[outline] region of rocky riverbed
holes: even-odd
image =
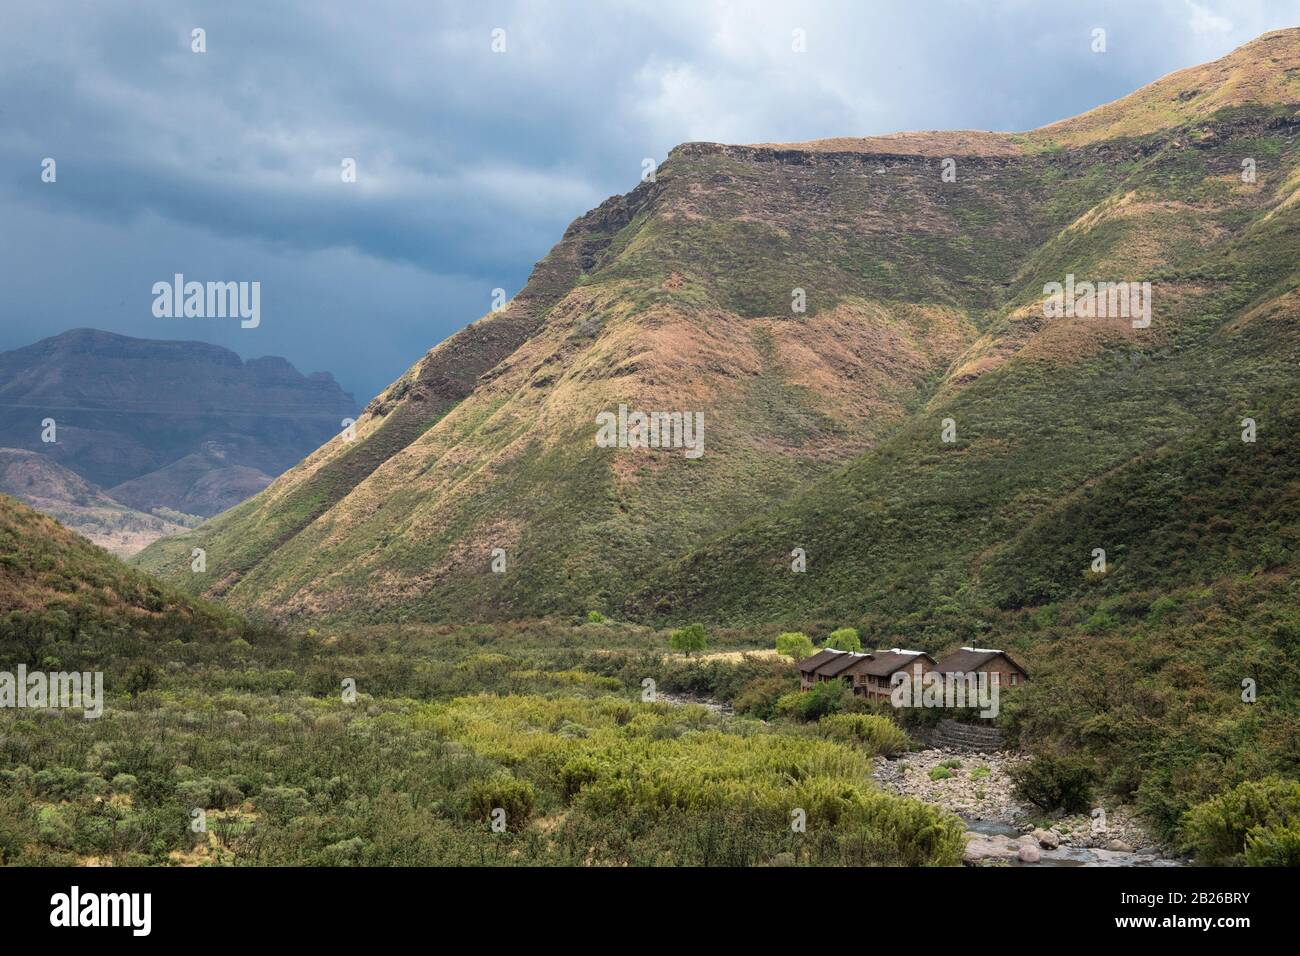
[[[967,821],[967,846],[964,861],[971,865],[1133,866],[1178,865],[1183,862],[1160,849],[1126,807],[1098,803],[1089,814],[1048,814],[1014,796],[1009,770],[1026,757],[1012,752],[974,754],[943,749],[930,749],[906,754],[894,759],[876,758],[872,774],[883,789],[946,808]]]

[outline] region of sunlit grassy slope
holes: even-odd
[[[576,220],[514,301],[436,347],[365,411],[354,442],[335,439],[256,498],[194,531],[151,546],[138,561],[180,588],[285,619],[398,620],[482,619],[602,610],[659,620],[743,621],[923,614],[937,605],[1007,606],[1097,586],[1084,575],[1094,548],[1105,548],[1113,566],[1104,587],[1273,566],[1293,560],[1287,495],[1270,493],[1294,460],[1276,447],[1296,383],[1297,71],[1300,32],[1266,35],[1219,62],[1171,76],[1110,106],[1029,134],[937,133],[780,146],[681,145],[649,181]],[[1043,286],[1073,273],[1082,279],[1151,281],[1152,326],[1135,330],[1127,320],[1043,319]],[[596,448],[595,415],[617,407],[704,412],[706,454]],[[1098,504],[1127,495],[1154,501],[1201,500],[1224,473],[1248,484],[1234,542],[1184,561],[1191,517],[1176,503],[1132,513]],[[1232,442],[1246,416],[1258,419],[1258,443]],[[206,548],[207,573],[190,572],[191,548]],[[807,550],[808,573],[790,572],[791,549]],[[495,548],[506,551],[505,573],[490,571]],[[957,441],[940,442],[943,420],[953,419]],[[1158,469],[1176,463],[1190,472],[1172,480]],[[806,295],[807,311],[791,311],[796,289]]]

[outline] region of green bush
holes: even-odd
[[[59,849],[72,850],[75,843],[75,832],[72,822],[73,815],[69,805],[55,806],[43,806],[37,810],[37,834],[40,842]]]
[[[1161,621],[1169,614],[1178,608],[1178,601],[1167,595],[1163,595],[1152,602],[1149,606],[1147,617],[1148,621],[1154,623]]]
[[[868,802],[862,813],[861,834],[876,860],[887,861],[890,866],[960,866],[965,846],[965,826],[959,818],[944,810],[914,800],[891,798],[878,793],[875,799]],[[855,813],[844,822],[851,828],[855,822]]]
[[[1061,809],[1071,813],[1084,811],[1090,807],[1095,773],[1087,762],[1078,758],[1043,753],[1013,768],[1010,773],[1016,795],[1048,811]]]
[[[176,787],[176,795],[184,807],[208,809],[225,809],[237,806],[243,801],[243,792],[230,780],[216,780],[206,777],[179,782]],[[277,798],[273,795],[270,799],[273,801]]]
[[[944,766],[940,765],[932,768],[928,775],[931,780],[942,780],[952,778],[953,774]]]
[[[355,865],[364,848],[364,842],[361,838],[356,837],[325,846],[321,852],[323,858],[326,865],[341,866]]]
[[[578,794],[583,788],[599,779],[601,775],[599,765],[593,758],[586,756],[578,756],[568,761],[561,770],[560,777],[563,795],[567,801]]]
[[[818,725],[819,732],[830,739],[851,741],[861,745],[874,755],[889,755],[904,752],[911,748],[912,743],[908,735],[887,717],[867,714],[835,714],[822,718]]]
[[[817,683],[807,691],[792,692],[784,695],[776,702],[775,710],[778,715],[790,717],[805,721],[815,721],[843,710],[851,696],[851,690],[838,680]]]
[[[0,799],[0,865],[13,864],[23,853],[26,846],[37,841],[38,833],[31,808],[19,794]]]
[[[1091,634],[1103,633],[1116,627],[1118,622],[1110,612],[1104,609],[1098,609],[1087,619],[1084,625],[1084,630]]]
[[[1245,853],[1245,864],[1251,866],[1269,866],[1292,867],[1300,866],[1300,824],[1294,823],[1288,826],[1254,827],[1247,834]]]
[[[779,699],[790,690],[791,678],[773,677],[765,677],[753,680],[744,685],[741,691],[732,701],[734,711],[738,714],[766,720],[776,715],[776,709]]]
[[[801,660],[813,654],[813,643],[807,635],[801,632],[786,632],[777,636],[775,646],[778,653],[796,660]]]
[[[266,787],[257,797],[255,802],[271,819],[278,823],[286,823],[295,818],[306,815],[311,810],[306,791],[302,788],[288,787]]]
[[[670,647],[674,650],[688,655],[705,650],[707,643],[707,636],[704,625],[695,623],[672,632],[669,639]]]
[[[1200,863],[1240,863],[1249,851],[1248,837],[1255,836],[1254,856],[1261,860],[1278,854],[1286,856],[1292,835],[1285,832],[1300,827],[1300,782],[1273,776],[1260,781],[1248,781],[1214,798],[1197,805],[1184,814],[1179,830],[1180,846],[1196,853]]]
[[[473,821],[493,822],[493,810],[501,809],[505,811],[505,823],[508,830],[518,832],[525,828],[531,816],[536,802],[537,794],[531,783],[508,776],[502,775],[474,780],[470,787],[466,807],[466,815]]]
[[[53,801],[72,800],[82,792],[84,775],[72,768],[61,767],[59,768],[42,770],[36,773],[33,780],[33,789],[39,795]]]
[[[130,666],[126,676],[125,685],[127,692],[133,696],[137,696],[153,688],[158,683],[158,670],[151,662],[143,661]]]
[[[850,627],[834,630],[826,640],[824,647],[828,649],[834,649],[843,651],[862,652],[863,648],[858,631]]]

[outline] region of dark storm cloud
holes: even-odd
[[[682,140],[785,141],[920,128],[1029,129],[1115,98],[1171,70],[1217,56],[1268,29],[1297,23],[1297,4],[1156,2],[710,3],[699,0],[568,3],[158,3],[11,5],[0,41],[0,268],[6,293],[0,311],[0,349],[85,324],[134,335],[213,340],[245,355],[284,354],[305,370],[330,369],[363,402],[440,339],[487,310],[495,286],[514,293],[570,220],[607,196],[635,186],[644,156],[659,159]],[[194,278],[261,280],[264,322],[255,332],[206,320],[159,320],[150,315],[150,286],[179,270]],[[58,161],[58,183],[40,183],[40,160],[49,155]],[[1108,53],[1095,56],[1089,46],[1093,27],[1107,29]],[[208,53],[190,52],[192,28],[205,28]],[[806,30],[808,54],[791,53],[791,30]],[[356,184],[339,181],[345,156],[359,164]],[[506,53],[491,52],[491,30],[506,29]]]

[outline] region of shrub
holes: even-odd
[[[1155,623],[1160,621],[1169,614],[1178,608],[1178,601],[1167,595],[1158,598],[1149,605],[1147,618],[1149,622]]]
[[[1089,809],[1095,775],[1089,764],[1080,759],[1043,753],[1013,768],[1010,773],[1016,794],[1045,810],[1063,809],[1067,812],[1079,812]]]
[[[606,619],[602,613],[596,610],[590,610],[587,615],[587,622],[597,624],[604,623]]]
[[[36,813],[38,838],[40,842],[59,849],[72,849],[75,843],[75,831],[71,821],[72,813],[64,806],[51,806],[40,807]]]
[[[793,692],[782,696],[777,702],[775,709],[778,715],[792,717],[806,721],[815,721],[844,709],[847,699],[851,698],[851,690],[838,680],[817,683],[808,691]]]
[[[286,787],[267,787],[257,796],[256,803],[271,819],[282,823],[308,813],[310,809],[306,791],[302,788]]]
[[[51,800],[58,801],[73,799],[82,791],[82,774],[75,769],[61,767],[41,770],[36,773],[33,780],[33,788],[36,794]]]
[[[1091,634],[1103,633],[1114,628],[1118,623],[1112,614],[1104,609],[1098,609],[1084,622],[1084,630]]]
[[[929,773],[929,778],[936,781],[953,778],[953,774],[944,765],[933,767]]]
[[[775,716],[777,704],[782,695],[789,690],[791,682],[789,678],[773,677],[752,679],[731,702],[736,713],[766,720]]]
[[[560,780],[564,797],[568,800],[575,796],[586,786],[598,780],[601,775],[600,767],[594,758],[587,756],[577,756],[567,762],[562,769],[560,775]]]
[[[243,801],[243,792],[230,780],[216,780],[205,777],[178,783],[175,789],[177,798],[186,808],[223,809],[237,806]]]
[[[917,801],[877,794],[866,802],[861,814],[862,828],[855,833],[852,828],[858,813],[851,814],[845,822],[851,828],[843,840],[862,839],[870,861],[895,866],[959,866],[965,846],[965,827],[961,820],[950,812]]]
[[[532,814],[536,801],[536,791],[530,782],[503,775],[486,778],[478,778],[471,783],[466,806],[466,815],[474,821],[492,822],[494,810],[500,809],[505,811],[505,823],[508,830],[518,832],[526,826]]]
[[[829,636],[824,644],[825,648],[844,651],[861,652],[863,648],[858,631],[853,628],[847,627],[835,630]]]
[[[1270,866],[1293,867],[1300,866],[1300,823],[1293,823],[1285,827],[1254,827],[1247,833],[1244,861],[1248,866]]]
[[[1255,857],[1261,859],[1287,853],[1296,827],[1300,827],[1300,782],[1284,780],[1275,776],[1259,781],[1248,781],[1221,795],[1197,805],[1184,814],[1179,831],[1180,845],[1197,853],[1199,863],[1240,863],[1249,850],[1247,838],[1255,837]]]
[[[0,800],[0,865],[11,864],[19,858],[24,851],[24,847],[37,841],[38,835],[31,807],[21,795],[14,795]]]
[[[777,636],[775,647],[779,654],[798,660],[811,656],[813,652],[813,645],[811,640],[806,634],[799,632],[786,632]]]
[[[707,634],[702,624],[696,623],[674,631],[670,635],[670,646],[673,650],[690,655],[704,650],[707,645]]]
[[[886,717],[866,714],[835,714],[822,718],[817,728],[822,735],[834,740],[850,740],[863,746],[874,755],[887,755],[908,751],[911,747],[911,739],[893,721]]]
[[[140,662],[133,665],[128,669],[125,680],[125,689],[131,696],[136,697],[156,686],[158,681],[158,670],[151,662]]]
[[[986,778],[990,776],[991,772],[987,766],[980,766],[973,769],[970,774],[971,780],[978,780]]]
[[[355,864],[365,845],[363,840],[357,836],[349,839],[328,845],[322,849],[321,854],[327,865],[346,866]]]
[[[469,674],[474,680],[483,683],[496,683],[504,680],[510,672],[518,668],[518,661],[507,655],[496,653],[477,653],[467,657],[457,664],[457,669]]]

